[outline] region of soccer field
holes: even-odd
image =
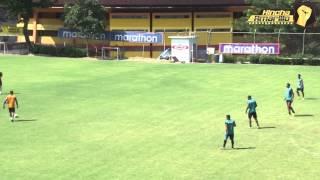
[[[3,89],[6,93],[12,89],[16,92],[20,107],[17,112],[20,116],[17,122],[10,123],[7,109],[0,111],[0,179],[8,180],[21,179],[67,179],[243,179],[318,179],[320,166],[319,120],[320,114],[320,67],[260,65],[208,64],[170,64],[124,61],[101,61],[43,57],[21,56],[0,56],[0,69],[3,73]],[[295,90],[298,72],[302,74],[305,84],[306,100],[295,99],[294,106],[297,116],[293,118],[288,116],[283,97],[286,83],[290,82]],[[245,110],[247,97],[250,93],[257,100],[258,106],[257,110],[262,129],[249,129]],[[236,150],[230,150],[230,141],[227,145],[227,150],[221,150],[224,134],[224,122],[226,114],[230,114],[237,124],[235,132]],[[6,95],[0,95],[2,101]]]

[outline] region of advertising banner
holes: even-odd
[[[163,33],[142,32],[130,31],[106,31],[106,32],[94,35],[86,36],[79,32],[66,29],[59,29],[58,33],[58,37],[67,39],[70,38],[75,38],[90,39],[99,40],[118,41],[136,43],[149,43],[162,44],[163,42]]]
[[[191,49],[190,44],[190,40],[188,39],[172,39],[171,46],[171,51],[172,55],[173,55],[180,61],[182,61],[189,62],[191,58],[190,49]]]
[[[111,41],[122,41],[134,43],[153,43],[162,44],[163,42],[163,33],[158,33],[142,32],[124,31],[112,31],[111,33],[110,31],[111,37]]]
[[[272,55],[276,55],[280,54],[280,44],[278,43],[220,43],[219,45],[219,49],[220,53],[227,54],[257,54]]]

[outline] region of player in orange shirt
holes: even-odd
[[[14,92],[11,90],[9,95],[6,98],[3,103],[3,109],[5,108],[5,104],[7,104],[8,108],[11,121],[12,122],[14,122],[14,118],[16,117],[15,108],[15,104],[18,109],[18,101],[15,95],[14,96]]]

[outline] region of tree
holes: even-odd
[[[278,31],[285,32],[295,33],[312,32],[320,32],[320,27],[316,24],[319,24],[319,19],[317,19],[317,23],[313,26],[309,26],[305,28],[303,28],[297,25],[250,25],[246,22],[251,15],[259,15],[262,11],[267,9],[274,10],[289,10],[294,11],[294,5],[296,1],[300,2],[302,0],[246,0],[247,3],[251,5],[251,7],[244,11],[242,17],[235,20],[234,27],[235,31],[248,31],[253,32],[254,30],[258,32],[280,32]],[[315,53],[319,54],[320,50],[320,35],[306,37],[307,43],[304,44],[304,35],[281,35],[281,41],[282,47],[286,52],[295,53],[300,53],[302,46],[306,45],[306,49],[310,54]],[[264,42],[270,40],[271,37],[266,37],[264,36],[259,39],[259,37],[255,40]],[[278,39],[274,36],[273,38]],[[303,45],[300,44],[303,43]]]
[[[82,36],[86,37],[87,47],[87,54],[89,57],[88,43],[88,39],[95,37],[101,33],[105,32],[106,16],[106,11],[104,7],[100,4],[98,0],[74,0],[74,1],[66,3],[64,9],[65,13],[64,20],[65,27],[66,27],[72,30],[80,32]]]
[[[11,16],[20,17],[23,22],[24,26],[23,27],[23,32],[25,39],[26,42],[29,48],[30,49],[31,49],[33,45],[32,44],[30,41],[28,30],[28,27],[29,21],[33,14],[33,9],[35,8],[39,8],[48,7],[52,4],[52,0],[4,0],[3,4],[7,7]]]

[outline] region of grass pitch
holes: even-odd
[[[320,113],[320,67],[292,66],[204,64],[169,64],[105,61],[76,60],[72,59],[23,56],[0,56],[0,69],[3,73],[3,90],[7,92],[12,89],[16,92],[20,105],[17,111],[20,117],[18,122],[10,123],[7,110],[3,110],[0,115],[0,179],[125,179],[280,179],[314,179],[318,177],[320,165],[319,121]],[[293,105],[298,116],[292,119],[288,117],[283,97],[286,82],[291,82],[296,88],[296,77],[298,73],[302,74],[305,84],[306,97],[304,101],[296,99]],[[237,124],[235,140],[238,150],[220,150],[223,141],[225,115],[230,113]],[[257,110],[261,125],[264,129],[249,129],[245,113],[246,97],[250,94],[257,100],[258,106]]]

